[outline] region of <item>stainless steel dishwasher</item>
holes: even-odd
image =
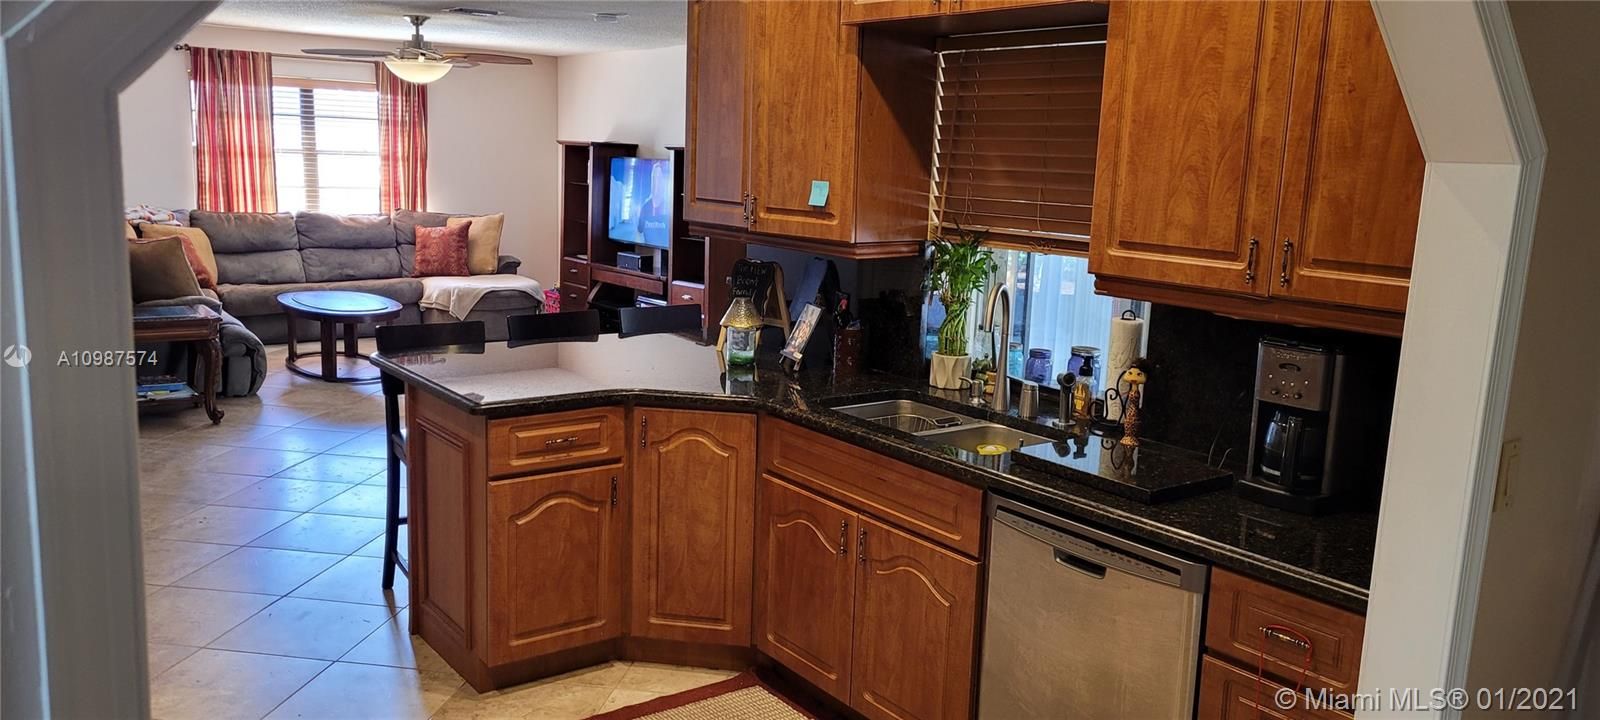
[[[997,498],[991,501],[989,572],[978,717],[988,720],[1066,719],[1075,720],[1186,720],[1193,716],[1200,650],[1200,634],[1208,568],[1009,500]]]

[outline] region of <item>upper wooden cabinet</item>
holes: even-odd
[[[1312,0],[1304,2],[1144,3],[1113,0],[1110,11],[1090,263],[1102,290],[1251,317],[1398,334],[1408,286],[1424,163],[1370,5]]]
[[[968,13],[1009,8],[1056,4],[1061,4],[1073,0],[841,0],[843,8],[842,21],[849,24],[901,19],[930,17],[949,14]]]
[[[687,163],[685,217],[690,224],[736,228],[767,244],[796,246],[839,257],[915,256],[927,234],[927,202],[934,107],[934,54],[927,44],[841,25],[841,6],[831,2],[722,2],[701,0],[691,3],[688,72]]]
[[[634,636],[678,641],[747,646],[751,643],[752,552],[754,533],[756,420],[752,414],[640,408],[634,413],[641,442],[635,456],[630,633]]]

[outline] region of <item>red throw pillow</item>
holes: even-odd
[[[469,276],[467,257],[467,240],[470,223],[453,226],[415,228],[415,253],[413,277],[434,276]]]

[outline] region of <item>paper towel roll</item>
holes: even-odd
[[[1104,366],[1106,371],[1104,388],[1116,388],[1123,373],[1138,359],[1144,355],[1145,320],[1138,318],[1119,317],[1112,320],[1109,345]],[[1106,414],[1109,421],[1117,421],[1121,420],[1122,408],[1120,400],[1107,403]]]

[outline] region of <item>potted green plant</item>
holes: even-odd
[[[976,233],[957,227],[953,233],[947,233],[931,238],[927,265],[926,290],[937,297],[946,312],[938,330],[937,346],[931,361],[929,383],[939,389],[960,389],[963,379],[969,376],[971,359],[968,350],[968,316],[977,293],[982,290],[996,269],[992,251],[981,246],[982,233]]]

